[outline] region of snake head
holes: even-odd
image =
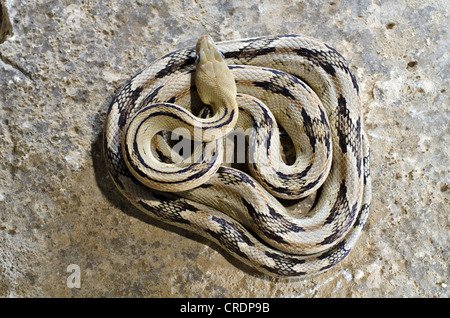
[[[210,36],[206,35],[200,37],[196,46],[197,62],[195,78],[197,89],[200,97],[204,103],[213,106],[228,102],[236,98],[236,86],[235,81],[224,59],[223,55],[219,50]]]

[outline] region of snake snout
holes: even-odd
[[[199,50],[207,48],[210,49],[215,47],[215,44],[211,36],[207,35],[202,35],[198,40],[196,46],[196,53],[199,54]]]
[[[197,64],[204,64],[208,62],[220,62],[218,63],[224,62],[224,56],[219,50],[215,44],[214,40],[208,35],[202,35],[197,42],[196,49],[197,60],[196,61]]]

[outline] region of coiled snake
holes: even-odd
[[[319,272],[330,268],[345,258],[355,244],[368,218],[371,195],[368,141],[363,130],[358,84],[344,59],[335,49],[315,39],[299,35],[280,35],[215,43],[207,36],[200,37],[196,48],[179,49],[158,59],[123,85],[109,106],[104,134],[104,152],[109,173],[120,191],[138,208],[162,221],[194,231],[215,242],[243,262],[267,274],[279,276],[297,276]],[[227,135],[240,127],[247,132],[246,156],[248,171],[239,170],[228,164],[224,154]],[[184,131],[196,146],[190,154],[174,151],[175,147],[171,141],[177,129]],[[310,210],[300,214],[293,212],[280,203],[292,202],[310,194],[315,194],[315,201]],[[292,142],[289,147],[281,148],[279,139],[287,134]],[[289,163],[286,155],[290,150],[294,157]]]

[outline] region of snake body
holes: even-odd
[[[110,104],[104,131],[104,151],[108,170],[117,187],[136,207],[160,220],[195,232],[215,242],[237,258],[259,271],[276,276],[298,276],[325,271],[344,259],[356,243],[369,215],[371,195],[369,143],[363,129],[358,85],[345,60],[335,49],[316,39],[300,35],[279,35],[221,42],[216,44],[234,79],[231,83],[227,74],[224,86],[232,88],[218,94],[220,102],[210,101],[213,110],[195,110],[191,102],[208,94],[216,89],[207,89],[194,78],[202,64],[197,64],[198,47],[177,50],[159,58],[124,84]],[[248,154],[248,173],[223,164],[223,149],[227,133],[237,126],[252,130],[250,138],[255,143],[254,152]],[[182,125],[192,137],[199,132],[204,148],[199,160],[181,158],[175,163],[166,139],[149,131],[173,130]],[[295,200],[316,193],[314,205],[309,211],[298,215],[286,208],[278,198]],[[291,138],[296,160],[288,164],[283,161],[278,123]],[[220,105],[234,98],[237,104]]]

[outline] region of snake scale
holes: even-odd
[[[325,271],[343,260],[354,246],[369,216],[371,195],[369,143],[363,129],[358,83],[345,60],[335,49],[314,38],[293,34],[261,37],[214,43],[207,35],[201,38],[196,47],[176,50],[157,59],[123,85],[110,103],[104,130],[104,151],[107,168],[117,187],[136,207],[159,220],[193,231],[215,242],[238,259],[259,271],[274,276],[298,276]],[[247,171],[225,163],[223,149],[229,133],[238,127],[250,132],[246,140],[253,150],[246,150]],[[200,140],[201,156],[174,154],[167,132],[174,131],[183,126],[191,139]],[[309,195],[316,195],[310,211],[296,213],[284,206]],[[202,76],[211,72],[223,82],[210,89],[212,78]],[[280,146],[280,139],[287,134],[292,142],[288,150]],[[289,150],[294,153],[294,159],[287,163],[286,154]]]

